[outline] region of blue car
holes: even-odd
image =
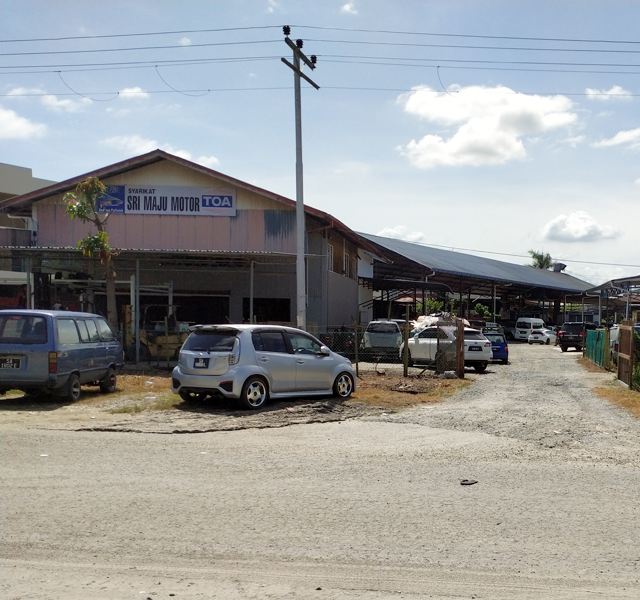
[[[508,345],[504,335],[498,332],[484,331],[483,335],[491,341],[493,357],[493,361],[498,361],[504,364],[508,364]]]

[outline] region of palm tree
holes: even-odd
[[[555,263],[550,254],[542,252],[537,252],[533,250],[528,251],[532,258],[531,266],[535,268],[544,269],[546,270],[554,268]]]

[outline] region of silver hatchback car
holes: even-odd
[[[290,327],[249,324],[251,325],[196,325],[180,350],[179,362],[172,372],[172,391],[185,399],[204,399],[207,395],[236,399],[243,408],[254,409],[260,408],[271,398],[324,395],[332,394],[341,398],[348,398],[355,389],[355,372],[348,359],[332,351],[309,333]]]

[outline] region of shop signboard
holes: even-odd
[[[211,216],[236,216],[236,199],[234,190],[180,186],[128,185],[107,185],[107,191],[98,200],[98,213],[110,212],[124,214]]]

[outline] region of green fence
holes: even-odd
[[[606,333],[608,333],[603,329],[599,329],[595,330],[586,330],[586,339],[585,356],[594,363],[602,367],[609,366],[605,364],[605,355],[608,350],[608,345]]]

